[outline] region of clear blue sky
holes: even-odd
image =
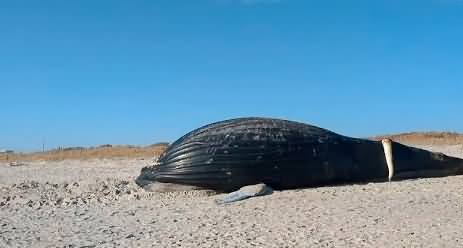
[[[239,0],[67,1],[0,1],[0,103],[2,108],[0,120],[0,147],[26,151],[40,149],[43,138],[48,148],[59,146],[85,146],[109,143],[122,144],[148,144],[163,141],[172,141],[190,130],[211,122],[240,116],[264,116],[284,118],[310,123],[347,135],[363,137],[376,134],[420,130],[436,130],[463,131],[463,0],[376,1],[311,0]]]

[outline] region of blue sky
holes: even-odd
[[[118,144],[149,144],[162,141],[172,141],[190,130],[211,122],[242,116],[265,116],[283,118],[314,124],[346,135],[363,137],[376,134],[421,130],[446,130],[463,132],[463,0],[384,1],[306,0],[249,0],[59,1],[0,1],[0,103],[2,107],[0,122],[0,147],[29,151],[40,149],[43,139],[48,148],[59,146],[85,146],[109,143]]]

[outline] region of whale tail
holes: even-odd
[[[459,175],[463,175],[463,160],[456,158],[459,160],[455,162],[460,164],[459,165],[456,170],[456,173],[454,174]]]
[[[463,175],[463,159],[446,155],[446,154],[438,152],[434,152],[404,145],[399,143],[388,140],[382,140],[382,142],[389,171],[389,177],[394,177],[394,179],[424,178],[427,177],[440,177],[454,175]]]

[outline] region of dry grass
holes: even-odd
[[[0,154],[0,161],[53,161],[69,159],[83,160],[88,159],[117,158],[151,158],[159,155],[167,148],[167,144],[158,144],[144,147],[130,146],[117,146],[105,145],[94,148],[83,148],[79,147],[71,148],[57,149],[44,152],[29,153]]]
[[[463,144],[463,134],[451,132],[409,132],[411,133],[406,133],[391,135],[384,135],[372,137],[373,140],[380,140],[384,138],[388,138],[394,141],[405,144],[422,145],[454,145]]]

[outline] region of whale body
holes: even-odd
[[[322,128],[302,123],[286,120],[266,118],[240,118],[213,123],[192,131],[171,144],[153,165],[143,168],[140,175],[136,180],[137,184],[143,187],[151,184],[162,183],[171,185],[188,186],[225,192],[231,192],[244,186],[263,183],[277,190],[328,185],[334,184],[362,182],[421,177],[431,177],[463,174],[463,160],[445,155],[407,146],[396,142],[388,142],[390,147],[386,149],[381,142],[344,136]],[[392,158],[393,158],[393,175],[391,169]],[[392,150],[392,157],[386,156]]]

